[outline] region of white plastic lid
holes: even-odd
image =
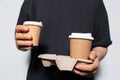
[[[43,26],[42,22],[32,21],[26,21],[22,24],[25,25],[26,24],[39,26],[43,27]]]
[[[93,40],[94,39],[91,34],[92,33],[71,33],[73,34],[69,35],[69,38],[80,38]]]

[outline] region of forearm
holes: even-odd
[[[104,58],[107,53],[107,48],[103,47],[97,47],[93,48],[93,51],[95,51],[97,56],[98,56],[98,59],[101,60]]]

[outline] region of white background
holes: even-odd
[[[24,52],[17,50],[16,45],[15,47],[14,33],[15,27],[19,13],[21,5],[22,5],[23,0],[0,0],[0,80],[26,80],[26,76],[29,62],[29,51],[25,52]],[[119,38],[120,31],[120,27],[119,29],[120,23],[120,4],[119,6],[120,0],[104,0],[106,8],[107,8],[109,19],[110,26],[111,36],[113,43],[109,48],[109,50],[107,56],[101,61],[99,71],[98,69],[98,73],[96,76],[96,80],[116,80],[120,79],[119,72],[120,72],[119,67],[120,69],[120,62],[119,64],[120,58],[120,53],[119,55],[120,45],[120,36]]]

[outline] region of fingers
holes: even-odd
[[[29,29],[27,29],[29,28],[23,25],[18,25],[16,28],[16,32],[15,37],[16,41],[16,45],[19,50],[24,50],[22,51],[30,50],[31,49],[33,44],[32,41],[32,35],[28,34]]]
[[[91,72],[95,70],[99,67],[99,63],[97,57],[92,64],[79,63],[76,64],[75,68],[81,71],[84,71]]]
[[[18,25],[16,28],[16,33],[27,33],[29,30],[30,29],[26,26],[22,25]]]
[[[23,47],[23,46],[27,47],[28,46],[32,46],[32,41],[25,41],[17,40],[16,43],[18,46],[19,47]]]
[[[16,42],[17,48],[24,51],[29,50],[31,49],[33,44],[32,41],[26,41],[20,40],[16,40]]]
[[[20,47],[17,49],[24,51],[31,50],[33,48],[31,47]]]
[[[74,69],[73,72],[81,76],[88,77],[92,77],[96,72],[96,70],[92,72],[78,71],[80,70]]]
[[[94,60],[96,60],[94,59],[98,56],[97,55],[96,51],[91,51],[89,55],[89,59],[93,61]]]
[[[18,33],[17,32],[15,36],[16,40],[32,40],[32,36],[29,34]]]
[[[91,77],[92,76],[96,73],[99,66],[99,63],[98,58],[95,58],[95,59],[92,64],[80,63],[80,62],[76,64],[75,68],[74,68],[73,72],[81,76],[87,77]]]

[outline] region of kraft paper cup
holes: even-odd
[[[88,56],[90,52],[92,42],[93,38],[91,34],[92,33],[73,33],[69,36],[70,40],[70,57],[72,58],[79,59],[83,59],[87,60],[88,58]]]
[[[31,34],[33,38],[33,46],[38,46],[39,44],[40,33],[42,28],[43,27],[42,22],[30,21],[26,21],[22,24],[28,27],[29,29],[28,35],[29,34]]]
[[[37,57],[40,58],[41,58],[43,66],[46,67],[50,67],[51,65],[55,65],[56,63],[55,62],[56,58],[56,54],[41,54]]]

